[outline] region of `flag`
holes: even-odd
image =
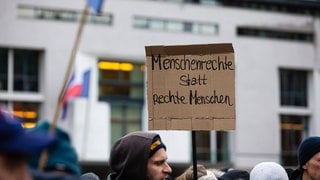
[[[83,71],[76,71],[73,73],[69,82],[62,101],[62,105],[63,107],[62,112],[61,119],[65,119],[66,118],[68,103],[69,100],[78,97],[87,97],[89,96],[89,92],[90,74],[90,70],[85,70]]]
[[[93,14],[97,14],[101,13],[102,3],[103,5],[103,0],[87,0],[87,5],[89,6],[90,10]]]

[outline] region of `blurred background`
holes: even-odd
[[[80,78],[82,72],[91,72],[87,79],[78,80],[88,89],[87,94],[68,99],[65,117],[57,123],[69,132],[84,171],[92,171],[102,176],[107,174],[110,149],[115,140],[130,132],[138,130],[148,131],[146,95],[145,46],[156,45],[177,45],[227,43],[232,43],[234,49],[236,69],[236,129],[232,131],[201,131],[196,133],[197,161],[211,167],[249,169],[261,161],[275,161],[287,167],[295,167],[297,163],[296,157],[298,145],[304,137],[320,134],[320,0],[134,0],[104,0],[101,14],[88,14],[77,51],[74,71]],[[80,19],[86,4],[86,0],[0,0],[0,103],[23,119],[25,128],[32,128],[38,121],[47,120],[52,121],[70,56],[79,29]],[[192,164],[191,131],[158,131],[167,146],[169,161],[176,173]]]

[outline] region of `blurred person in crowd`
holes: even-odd
[[[81,169],[78,161],[78,157],[76,152],[72,144],[69,136],[67,132],[63,130],[56,126],[54,133],[57,138],[57,140],[51,147],[47,149],[47,160],[43,169],[44,171],[49,172],[53,172],[69,174],[78,176],[81,175]],[[34,128],[29,131],[34,132],[48,133],[51,124],[47,121],[40,121]],[[35,169],[39,169],[39,160],[42,152],[35,152],[30,154],[29,160],[29,164],[31,168]]]
[[[116,141],[111,150],[109,161],[110,166],[112,171],[107,178],[109,180],[127,180],[131,179],[144,180],[162,180],[170,178],[170,174],[172,170],[167,161],[168,157],[167,158],[166,147],[162,141],[159,134],[154,133],[150,132],[142,132],[138,131],[138,132],[129,133]]]
[[[28,155],[33,152],[39,152],[43,149],[51,145],[55,142],[55,137],[47,134],[48,133],[29,132],[24,129],[23,128],[20,120],[15,117],[10,113],[3,111],[5,110],[0,109],[0,180],[29,180],[34,179],[29,169],[27,161]]]
[[[206,170],[206,174],[202,176],[199,178],[197,179],[200,180],[217,180],[217,178],[215,174],[215,173],[210,170]]]
[[[199,164],[197,166],[197,174],[198,180],[249,180],[249,174],[248,172],[244,170],[239,170],[230,168],[219,170],[221,169],[209,168],[205,168],[203,165]],[[193,167],[190,167],[184,171],[181,175],[174,179],[177,180],[193,180]]]
[[[85,173],[80,176],[80,180],[100,180],[100,179],[96,174],[91,172],[86,172],[88,173]]]
[[[250,180],[287,180],[289,179],[286,171],[280,164],[273,162],[261,162],[254,166],[250,173]]]
[[[40,180],[41,178],[48,179],[58,178],[66,179],[74,179],[93,180],[97,180],[100,178],[92,172],[86,173],[81,175],[81,168],[79,164],[77,152],[73,146],[70,138],[67,132],[56,126],[54,133],[57,139],[55,143],[47,149],[47,156],[45,164],[43,168],[44,173],[40,173],[34,170],[33,172],[34,177],[39,177]],[[39,169],[39,160],[42,152],[34,152],[29,155],[28,161],[29,165],[33,170]],[[48,133],[51,125],[48,121],[40,121],[34,128],[29,131],[31,132]]]
[[[197,175],[198,179],[202,178],[203,179],[208,179],[208,180],[214,176],[214,178],[215,178],[214,174],[209,171],[205,168],[206,167],[200,164],[198,164],[197,167]],[[175,180],[191,180],[195,179],[192,177],[194,177],[193,170],[193,166],[191,166],[185,170],[181,175],[175,178]],[[215,179],[211,179],[214,180],[215,180]]]
[[[245,171],[246,170],[234,169],[230,169],[226,170],[226,172],[216,179],[221,180],[249,180],[249,172]]]
[[[320,137],[314,136],[304,139],[300,144],[298,150],[298,156],[297,154],[298,160],[298,169],[297,169],[290,174],[289,175],[289,179],[292,180],[320,180]]]

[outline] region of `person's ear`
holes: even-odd
[[[301,167],[304,169],[305,171],[307,168],[307,163]]]

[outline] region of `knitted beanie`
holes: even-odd
[[[156,153],[160,148],[164,148],[166,151],[166,146],[164,144],[161,140],[160,136],[155,136],[155,138],[154,138],[150,147],[150,152],[149,157],[150,157]]]
[[[319,137],[313,136],[315,137],[309,137],[303,140],[301,144],[299,145],[298,152],[298,162],[300,166],[302,166],[312,158],[316,153],[320,152],[320,137]]]
[[[280,165],[274,162],[263,162],[258,164],[251,170],[250,175],[250,180],[287,180],[289,179],[287,174],[284,168]]]

